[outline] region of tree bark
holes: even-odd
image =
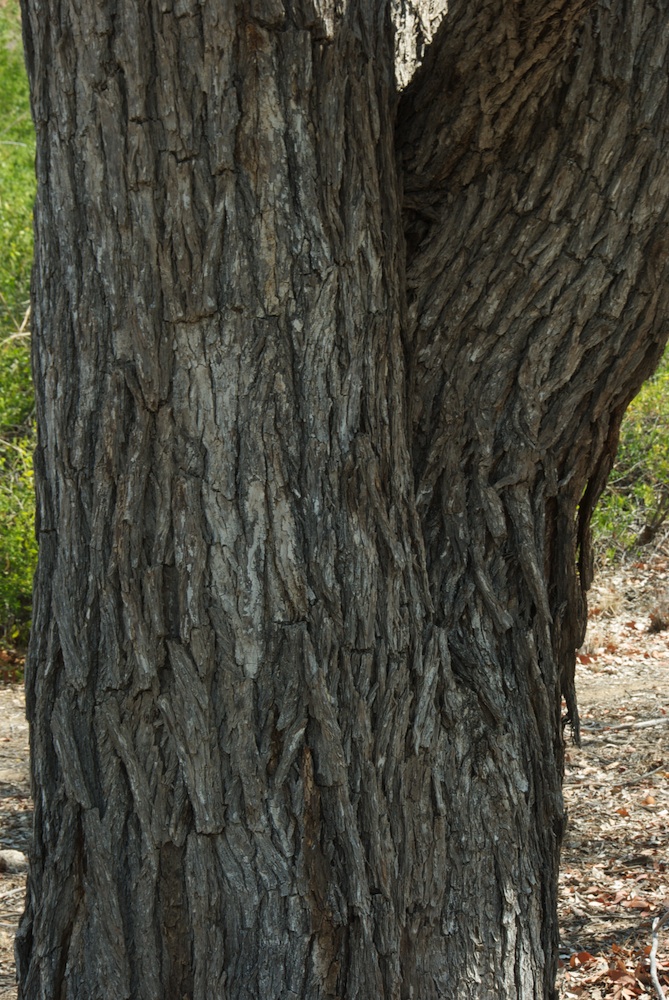
[[[410,311],[412,438],[418,501],[426,541],[432,592],[440,595],[450,622],[460,622],[466,597],[456,598],[463,567],[475,565],[475,588],[494,619],[509,569],[508,539],[516,555],[517,581],[524,580],[552,650],[561,671],[562,689],[578,737],[578,723],[573,686],[574,649],[582,643],[586,610],[584,595],[591,581],[590,517],[611,468],[624,409],[656,364],[666,338],[667,204],[661,193],[667,184],[667,30],[663,5],[594,4],[568,0],[539,5],[529,1],[520,4],[486,3],[484,15],[464,3],[452,3],[429,58],[403,99],[398,130],[404,161]],[[446,99],[435,99],[435,81],[446,81]],[[468,84],[478,67],[476,90]],[[491,56],[479,66],[481,51]]]
[[[483,989],[460,996],[550,996],[557,941],[555,906],[556,866],[563,823],[560,786],[562,772],[561,693],[576,740],[579,726],[574,685],[575,651],[585,638],[586,592],[592,577],[589,521],[613,462],[623,411],[661,355],[667,332],[667,164],[667,8],[660,4],[585,4],[578,0],[472,5],[454,0],[424,64],[402,99],[397,130],[404,170],[407,263],[410,426],[417,501],[436,625],[444,629],[454,677],[480,701],[479,716],[463,720],[462,739],[482,729],[491,774],[516,773],[517,798],[489,781],[469,794],[471,827],[483,816],[480,854],[491,866],[479,868],[473,893],[465,863],[451,855],[448,864],[457,899],[467,899],[470,914],[461,927],[486,926],[483,951],[498,958]],[[497,879],[504,934],[485,918],[486,901],[494,898]],[[509,814],[513,833],[500,837],[498,817]],[[454,801],[453,775],[444,780],[443,800]],[[515,767],[501,761],[504,742]],[[465,940],[455,952],[471,954]]]
[[[39,436],[36,458],[40,554],[26,683],[35,799],[35,835],[26,909],[16,942],[23,1000],[314,998],[518,999],[555,997],[557,864],[563,826],[561,693],[577,733],[572,663],[585,621],[589,519],[613,455],[623,408],[656,362],[666,338],[667,4],[585,4],[575,0],[451,3],[447,12],[395,3],[394,19],[439,26],[424,64],[400,99],[394,77],[406,78],[421,39],[396,40],[385,0],[335,5],[254,0],[244,7],[203,2],[24,0],[24,32],[37,134],[34,360]]]

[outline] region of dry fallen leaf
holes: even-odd
[[[572,955],[569,961],[571,968],[576,968],[584,965],[589,962],[596,961],[596,958],[590,953],[586,951],[582,951]]]

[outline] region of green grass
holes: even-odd
[[[593,534],[602,561],[615,561],[653,541],[664,526],[669,515],[669,348],[656,373],[644,386],[629,408],[623,422],[616,463],[593,517]]]
[[[34,405],[30,372],[29,308],[29,288],[32,257],[32,208],[35,190],[34,169],[34,132],[30,114],[28,85],[23,60],[18,0],[0,0],[0,244],[3,248],[0,257],[0,644],[21,645],[27,642],[31,614],[32,580],[36,558],[36,544],[34,536],[34,496],[32,470],[32,453],[34,446]]]
[[[3,329],[20,327],[27,305],[32,253],[32,206],[35,192],[34,171],[34,131],[30,113],[28,84],[23,61],[18,0],[4,0],[0,5],[0,245],[3,249],[0,258],[0,322]]]
[[[27,642],[31,617],[32,581],[37,552],[34,528],[34,498],[32,464],[33,439],[29,436],[0,445],[0,524],[3,535],[0,550],[0,633],[4,642],[12,646],[24,646]]]

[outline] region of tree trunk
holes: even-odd
[[[258,0],[236,7],[207,0],[117,1],[24,0],[24,31],[37,134],[34,360],[39,432],[37,455],[39,562],[27,683],[35,800],[35,841],[17,956],[22,1000],[255,1000],[346,998],[547,1000],[555,996],[557,864],[563,827],[561,694],[577,734],[572,664],[585,622],[589,519],[611,463],[624,407],[658,359],[666,336],[668,4],[551,0],[451,2],[422,66],[400,99],[396,87],[420,49],[410,25],[436,23],[411,2],[392,6],[406,33],[395,40],[386,0],[335,5]]]

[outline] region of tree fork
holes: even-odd
[[[576,726],[572,657],[584,623],[588,521],[611,462],[623,409],[663,348],[666,203],[666,4],[503,3],[451,4],[420,72],[397,104],[390,19],[386,4],[228,4],[22,2],[37,141],[34,363],[39,435],[36,463],[40,552],[27,683],[35,799],[35,835],[26,908],[16,945],[21,998],[379,998],[554,998],[557,868],[563,824],[561,691]]]

